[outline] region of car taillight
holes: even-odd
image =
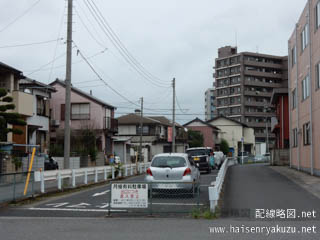
[[[186,170],[184,172],[183,176],[190,175],[191,173],[191,169],[190,168],[186,168]]]
[[[149,167],[146,172],[148,175],[153,176],[152,173],[151,169]]]

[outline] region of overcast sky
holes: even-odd
[[[132,55],[152,76],[139,75],[127,62],[111,42],[95,20],[88,7],[92,0],[75,0],[73,41],[103,79],[114,89],[131,101],[139,105],[139,98],[143,96],[147,113],[157,113],[158,115],[171,114],[172,102],[172,91],[169,83],[175,76],[178,101],[183,109],[188,109],[187,114],[197,113],[199,115],[177,115],[178,122],[184,123],[196,117],[204,118],[204,91],[214,83],[212,77],[214,60],[217,56],[217,48],[228,45],[238,45],[238,51],[250,51],[283,56],[287,55],[287,42],[307,0],[230,0],[226,1],[216,0],[116,0],[93,0],[119,39]],[[45,83],[50,83],[56,78],[65,79],[65,59],[66,17],[67,9],[65,0],[0,0],[0,61],[21,70],[26,76]],[[72,77],[72,84],[87,92],[91,89],[95,96],[117,107],[118,115],[131,112],[137,107],[120,97],[103,84],[84,61],[74,47]],[[4,47],[5,46],[51,41],[47,43],[21,47]],[[159,87],[160,79],[162,84],[169,88]],[[61,38],[65,40],[52,41]]]

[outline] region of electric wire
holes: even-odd
[[[59,40],[63,40],[63,38],[58,38],[58,39],[43,41],[39,42],[27,43],[23,44],[9,45],[0,46],[0,49],[7,48],[11,48],[22,47],[31,46],[45,44],[55,42],[59,42]]]
[[[133,56],[128,50],[117,35],[113,30],[110,25],[97,6],[94,1],[91,0],[92,3],[95,7],[97,11],[100,15],[104,21],[104,22],[108,27],[113,35],[114,35],[116,39],[123,48],[127,54],[132,60],[134,62],[138,65],[152,78],[157,80],[159,84],[165,83],[165,82],[169,83],[171,81],[164,81],[160,79],[152,74],[135,58]],[[90,0],[86,0],[88,1]]]
[[[103,16],[101,17],[102,14],[99,15],[97,9],[94,8],[93,4],[92,4],[88,1],[84,0],[86,7],[100,27],[103,32],[126,62],[141,76],[148,82],[158,87],[168,88],[168,86],[166,85],[161,85],[153,80],[142,70],[139,67],[130,57],[124,49],[124,48],[119,42],[116,37],[112,34],[111,30],[108,28],[103,19]]]
[[[0,33],[7,29],[9,27],[16,22],[30,11],[33,9],[31,8],[33,8],[42,0],[39,0],[34,3],[21,14],[17,16],[14,20],[10,22],[5,26],[1,29],[0,28]]]

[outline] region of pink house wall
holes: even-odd
[[[73,91],[71,91],[71,103],[89,103],[90,105],[90,122],[93,123],[96,129],[103,129],[103,123],[105,115],[105,108],[93,101],[82,96],[78,94]],[[50,107],[52,110],[52,119],[59,120],[61,121],[60,123],[59,129],[64,129],[64,121],[62,121],[61,120],[61,105],[66,103],[65,102],[65,88],[63,87],[59,84],[56,84],[52,86],[55,87],[57,91],[58,92],[56,92],[52,94],[52,98],[50,102]],[[71,123],[71,128],[76,129],[80,129],[82,124],[84,120],[72,120]]]
[[[215,149],[214,137],[213,133],[213,129],[211,127],[205,126],[187,126],[187,128],[192,130],[201,132],[203,134],[204,140],[204,147],[213,147],[211,148]]]

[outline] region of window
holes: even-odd
[[[295,88],[292,92],[292,109],[295,109],[297,105],[297,97],[296,90]]]
[[[46,116],[46,102],[43,97],[37,96],[37,115],[40,116]]]
[[[291,65],[294,66],[296,62],[296,46],[294,46],[291,51]]]
[[[318,2],[315,9],[315,19],[316,23],[315,25],[317,30],[320,26],[320,1],[318,1]]]
[[[302,85],[302,100],[304,100],[309,97],[310,93],[309,84],[309,76],[307,76],[304,80],[303,78]]]
[[[316,66],[316,87],[317,89],[320,88],[320,61]]]
[[[293,143],[292,147],[297,147],[298,143],[298,135],[297,128],[296,128],[294,129],[293,130],[293,134],[292,132],[293,136],[292,135],[293,139],[293,142],[292,145]]]
[[[149,135],[149,126],[143,126],[142,130],[143,128],[142,135]],[[140,125],[138,125],[136,129],[137,135],[140,135],[141,133],[140,129]]]
[[[310,124],[309,122],[303,125],[303,137],[304,145],[310,145],[311,141],[310,128]]]
[[[309,42],[308,29],[308,27],[309,29],[308,24],[306,24],[303,29],[301,33],[301,45],[302,51],[306,48]]]
[[[90,119],[90,104],[88,103],[76,103],[78,104],[72,103],[71,106],[71,119],[74,120],[86,120]]]

